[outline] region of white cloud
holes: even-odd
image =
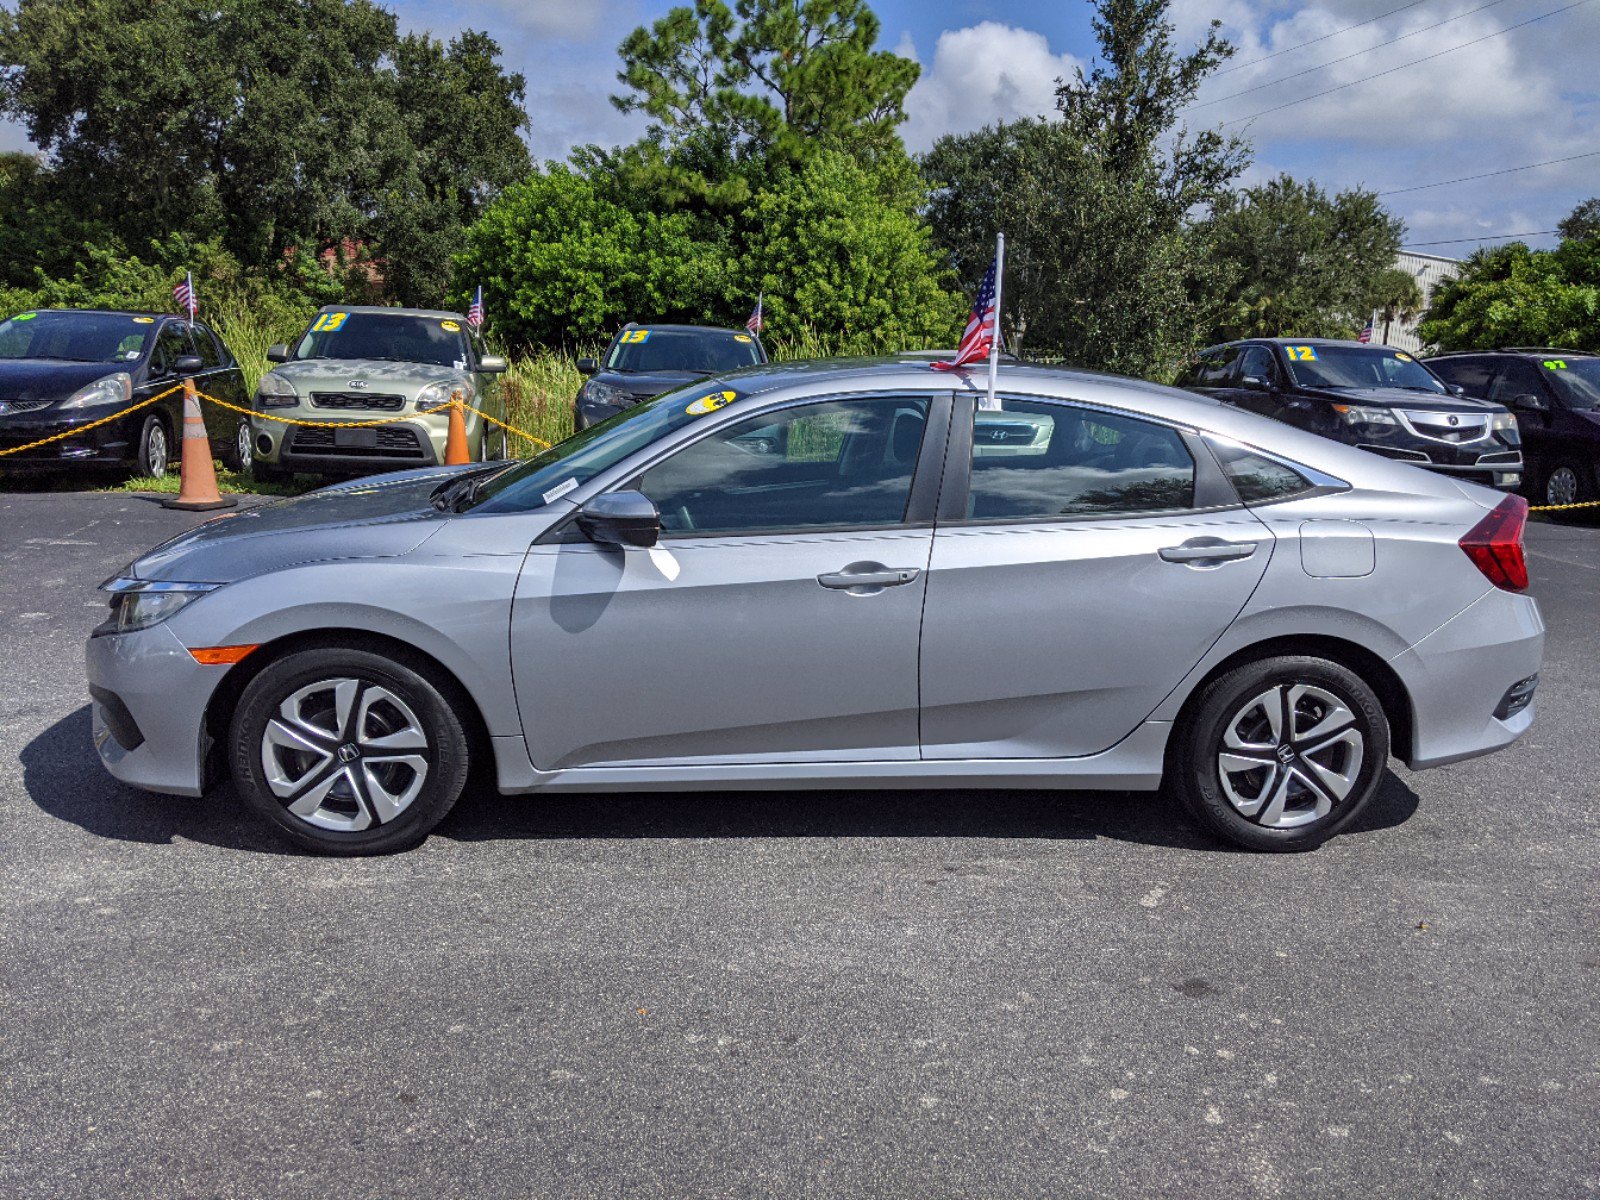
[[[1052,54],[1047,38],[1040,33],[988,20],[977,25],[943,32],[939,36],[931,66],[926,68],[907,100],[908,120],[902,132],[909,149],[924,150],[941,134],[971,131],[996,122],[1054,112],[1057,79],[1070,78],[1080,62],[1072,54]],[[915,58],[909,37],[904,37],[895,52]]]
[[[0,152],[8,152],[32,149],[25,130],[22,125],[8,121],[0,121]]]

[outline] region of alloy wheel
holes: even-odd
[[[146,436],[146,450],[145,457],[152,477],[161,478],[166,474],[169,464],[169,453],[165,428],[159,421],[155,421],[148,428]]]
[[[1577,502],[1580,484],[1576,471],[1572,467],[1562,465],[1551,470],[1546,480],[1546,503],[1554,505],[1571,504]]]
[[[247,471],[251,469],[253,461],[253,444],[250,427],[248,421],[241,421],[236,432],[236,455],[238,470]]]
[[[312,826],[342,832],[356,832],[395,820],[417,797],[427,780],[432,754],[430,740],[411,706],[392,690],[363,679],[346,677],[323,680],[297,689],[279,704],[277,715],[266,723],[260,749],[265,781],[287,811]]]
[[[1263,827],[1285,829],[1303,826],[1326,816],[1349,796],[1359,777],[1365,753],[1365,741],[1351,708],[1328,690],[1307,684],[1289,683],[1276,685],[1245,703],[1226,723],[1218,758],[1219,781],[1227,800],[1241,815]]]

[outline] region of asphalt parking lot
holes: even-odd
[[[1268,858],[1221,847],[1159,798],[1107,794],[863,792],[465,799],[425,847],[400,857],[350,861],[297,856],[242,816],[227,789],[198,801],[124,789],[101,770],[90,746],[80,644],[104,606],[93,586],[139,552],[195,520],[129,494],[0,494],[0,602],[8,622],[0,679],[0,1188],[5,1197],[1282,1196],[1584,1196],[1600,1192],[1600,522],[1530,528],[1531,566],[1550,632],[1538,724],[1504,754],[1420,775],[1397,769],[1358,829],[1310,855]]]

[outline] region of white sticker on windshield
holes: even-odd
[[[570,478],[555,487],[543,493],[542,497],[544,504],[549,504],[576,489],[580,485],[575,478]]]

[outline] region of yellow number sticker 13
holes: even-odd
[[[1317,361],[1317,355],[1313,346],[1286,346],[1286,351],[1291,361]]]
[[[339,330],[348,318],[349,313],[321,313],[314,322],[312,328],[313,332],[333,332]]]
[[[649,329],[636,329],[622,332],[618,344],[640,344],[646,342],[650,334]]]

